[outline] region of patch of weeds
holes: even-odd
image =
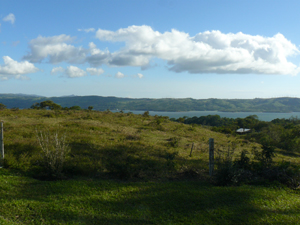
[[[251,161],[250,157],[248,157],[248,152],[245,150],[241,151],[239,158],[234,160],[233,157],[234,149],[228,148],[227,152],[218,151],[218,156],[216,162],[217,168],[215,176],[215,180],[218,185],[238,185],[244,183],[256,184],[260,183],[277,182],[288,186],[294,188],[298,188],[300,185],[299,167],[293,165],[289,162],[283,161],[279,163],[274,163],[273,158],[275,155],[274,148],[270,146],[262,146],[262,150],[259,151],[254,147],[252,151],[254,155],[254,160]]]
[[[124,139],[128,140],[132,140],[136,141],[137,140],[141,140],[141,137],[139,135],[135,134],[130,134],[126,135],[126,138]]]
[[[66,135],[58,132],[53,133],[41,131],[36,130],[36,134],[39,145],[41,149],[41,158],[40,165],[42,169],[40,176],[53,179],[60,179],[64,177],[62,173],[64,166],[65,159],[69,151],[68,146],[66,142]]]
[[[167,159],[166,160],[166,162],[167,170],[170,171],[168,172],[175,171],[177,167],[177,163],[175,162],[175,158],[178,156],[178,152],[176,151],[172,152],[165,152],[165,154],[163,154],[163,158]]]
[[[167,140],[168,141],[167,146],[174,147],[172,148],[177,148],[179,146],[180,138],[178,137],[173,137]]]

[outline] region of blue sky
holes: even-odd
[[[82,95],[91,95],[142,98],[184,98],[189,97],[198,99],[211,98],[249,98],[300,97],[300,60],[299,1],[262,0],[242,1],[225,0],[195,1],[186,0],[116,1],[76,1],[0,0],[0,93],[21,93],[47,96]]]

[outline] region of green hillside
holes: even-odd
[[[95,96],[80,96],[58,97],[45,98],[45,97],[22,95],[4,94],[0,94],[0,102],[9,108],[13,108],[15,107],[24,109],[29,108],[34,103],[47,100],[51,100],[63,107],[70,107],[76,105],[80,106],[82,108],[86,109],[90,106],[93,106],[95,110],[103,111],[107,109],[114,110],[118,109],[123,110],[159,111],[168,111],[172,112],[181,111],[213,111],[236,112],[300,112],[300,98],[281,98],[259,99],[260,98],[252,99],[194,99],[190,98],[174,99],[170,98],[152,99],[143,98],[139,99]]]
[[[300,216],[299,191],[291,189],[276,181],[258,180],[250,185],[243,183],[239,186],[216,186],[215,180],[208,175],[208,139],[215,138],[216,159],[220,153],[225,157],[230,150],[232,159],[238,159],[244,149],[249,152],[253,149],[261,150],[261,145],[244,140],[242,136],[233,136],[214,132],[208,127],[173,122],[165,117],[142,115],[136,115],[129,113],[118,113],[83,110],[26,110],[6,109],[0,111],[0,120],[4,121],[5,160],[4,167],[0,169],[0,224],[277,224],[297,224]],[[299,158],[280,150],[276,150],[275,162],[289,161],[296,166],[299,162]],[[39,146],[39,141],[50,151],[50,155]],[[52,148],[58,142],[59,152]],[[255,160],[253,155],[249,155],[251,160]],[[193,152],[190,151],[194,142]]]

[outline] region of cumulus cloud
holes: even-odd
[[[65,71],[65,69],[61,67],[56,67],[51,70],[51,74],[53,74],[64,73]]]
[[[51,74],[62,74],[67,77],[70,78],[76,78],[85,76],[88,74],[85,71],[77,67],[73,66],[69,66],[69,67],[66,68],[68,69],[65,69],[61,67],[56,67],[51,70]]]
[[[73,78],[82,77],[87,75],[85,71],[77,67],[73,66],[70,66],[66,69],[65,73],[69,78]]]
[[[95,29],[93,28],[89,28],[87,29],[78,29],[78,31],[83,31],[87,33],[91,32],[95,32]]]
[[[64,34],[58,36],[46,37],[39,36],[39,37],[30,41],[29,46],[31,52],[22,58],[34,63],[39,62],[49,57],[49,62],[54,64],[59,63],[64,61],[71,63],[83,63],[86,57],[88,50],[81,47],[76,47],[67,43],[73,42],[74,38]]]
[[[247,73],[264,74],[297,74],[299,70],[297,66],[287,60],[288,57],[299,54],[298,48],[281,34],[277,34],[272,37],[255,36],[244,34],[240,32],[235,34],[231,33],[225,34],[219,31],[207,31],[196,35],[192,37],[187,33],[179,31],[174,29],[169,32],[162,33],[155,31],[149,26],[130,26],[130,27],[112,31],[99,29],[96,33],[96,37],[101,41],[120,42],[125,42],[125,46],[118,51],[112,53],[99,51],[96,54],[96,48],[94,45],[94,54],[86,60],[92,64],[96,65],[105,63],[109,65],[118,66],[139,66],[144,67],[148,65],[151,58],[159,58],[167,61],[170,70],[177,72],[202,73],[236,73],[243,74]]]
[[[98,68],[87,68],[86,71],[90,73],[92,75],[98,75],[98,76],[104,73],[104,70],[102,68],[96,69]]]
[[[22,79],[27,79],[27,77],[23,75],[37,72],[39,69],[35,67],[32,63],[28,62],[29,61],[18,62],[14,60],[8,56],[3,56],[4,65],[0,65],[0,79],[5,80],[7,80],[11,78]]]
[[[10,22],[11,24],[15,24],[14,23],[16,19],[14,15],[15,14],[10,13],[10,14],[3,18],[3,21]]]
[[[125,77],[125,75],[123,73],[119,72],[118,71],[115,75],[115,78],[119,78],[120,79]]]

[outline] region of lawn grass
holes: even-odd
[[[70,180],[58,181],[41,181],[26,177],[5,169],[0,169],[0,224],[298,224],[300,217],[300,191],[292,190],[282,186],[253,186],[247,185],[236,187],[218,187],[202,181],[129,182],[110,180],[79,178]]]

